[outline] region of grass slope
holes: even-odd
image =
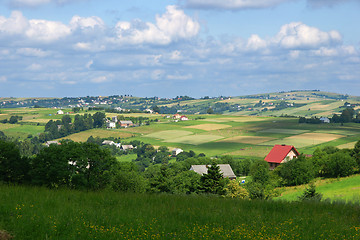
[[[0,230],[5,230],[18,239],[24,240],[31,239],[104,239],[108,240],[117,239],[242,239],[359,239],[360,233],[358,218],[360,214],[360,208],[356,205],[321,203],[314,202],[310,203],[262,201],[248,201],[208,196],[150,195],[142,195],[108,192],[82,192],[67,190],[49,190],[42,188],[11,186],[0,185]]]

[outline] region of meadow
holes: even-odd
[[[145,195],[108,192],[82,192],[62,189],[52,190],[43,188],[0,185],[0,230],[5,230],[17,239],[122,239],[270,239],[360,239],[360,227],[358,219],[360,214],[360,209],[358,205],[324,202],[252,201],[247,200],[229,199],[221,197],[200,195],[194,196],[157,194],[153,195]]]

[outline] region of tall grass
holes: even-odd
[[[151,195],[144,195],[107,192],[83,192],[67,190],[50,190],[42,188],[0,185],[0,230],[5,230],[11,233],[17,239],[360,239],[360,227],[359,223],[360,207],[356,205],[336,204],[313,202],[302,203],[296,202],[250,201],[238,200],[209,196]]]

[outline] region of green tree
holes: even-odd
[[[11,124],[14,124],[18,122],[18,117],[16,116],[11,116],[9,120],[10,125]]]
[[[220,172],[220,168],[214,161],[211,166],[208,167],[208,171],[207,174],[203,174],[201,177],[200,181],[201,191],[205,193],[209,193],[213,194],[224,195],[225,193],[225,188],[228,179],[224,179],[222,173]]]
[[[231,180],[225,189],[226,193],[225,195],[226,197],[243,199],[247,199],[249,198],[249,194],[245,188],[241,187],[238,181],[234,180],[232,182]]]
[[[268,183],[270,178],[269,171],[269,167],[267,162],[263,160],[257,160],[253,162],[250,167],[250,176],[252,177],[252,181],[255,182],[257,182],[261,184],[266,184]]]
[[[278,167],[277,166],[276,172],[283,180],[283,184],[287,186],[291,186],[304,184],[308,183],[313,179],[315,174],[313,165],[311,161],[307,159],[304,155],[301,155],[296,158],[295,158],[290,161],[283,163]]]
[[[328,159],[324,168],[324,175],[327,177],[345,177],[350,175],[353,174],[357,166],[358,166],[356,160],[352,157],[350,156],[350,152],[345,150],[340,150],[330,155]]]
[[[30,167],[29,163],[29,159],[25,157],[21,157],[20,152],[15,143],[0,140],[0,179],[1,181],[17,183],[25,183],[28,179],[28,174]]]
[[[96,112],[93,116],[93,124],[94,128],[100,128],[104,126],[106,116],[105,113],[101,112]]]
[[[185,170],[176,175],[172,180],[172,192],[176,194],[185,194],[198,193],[200,189],[200,183],[201,175],[193,171],[191,171]]]
[[[315,185],[312,182],[305,190],[302,195],[297,198],[301,201],[321,201],[322,197],[322,194],[316,191]]]
[[[213,114],[214,112],[214,111],[211,107],[207,109],[207,114]]]

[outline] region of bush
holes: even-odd
[[[300,156],[280,165],[276,170],[276,172],[282,179],[282,184],[287,186],[291,186],[304,184],[308,183],[313,179],[315,174],[313,165],[311,161],[307,159],[304,155],[300,155]]]
[[[313,183],[309,185],[309,188],[308,186],[300,197],[299,195],[299,200],[302,201],[308,200],[315,201],[321,201],[322,197],[322,194],[317,192],[316,191],[315,185]]]

